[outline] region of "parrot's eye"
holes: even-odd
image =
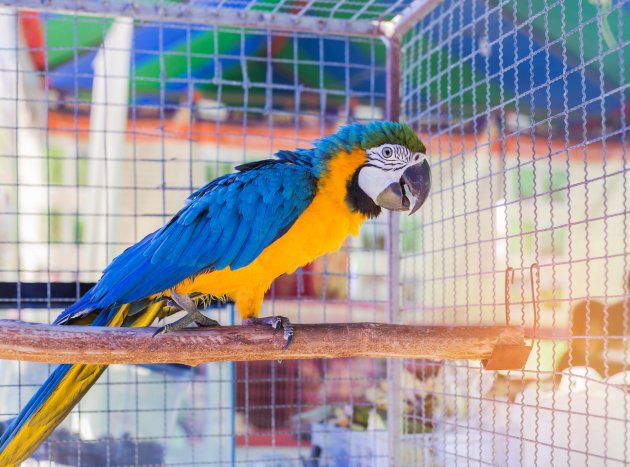
[[[392,157],[393,153],[393,151],[391,147],[384,147],[382,153],[385,158],[389,158]]]

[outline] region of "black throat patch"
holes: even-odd
[[[365,215],[369,218],[376,218],[381,212],[381,207],[375,204],[371,198],[360,188],[358,181],[358,176],[360,171],[363,166],[360,166],[354,173],[351,179],[348,181],[347,186],[346,202],[352,211],[356,212],[357,211]]]

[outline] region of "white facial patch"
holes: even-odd
[[[358,176],[358,182],[359,186],[371,199],[375,201],[380,193],[386,189],[390,185],[399,181],[406,166],[406,165],[397,170],[383,170],[382,168],[368,165],[361,169]]]
[[[383,144],[382,146],[366,149],[367,160],[366,164],[360,171],[358,177],[358,183],[360,187],[372,200],[376,201],[378,195],[393,183],[398,183],[405,169],[412,165],[422,163],[426,157],[423,153],[413,153],[405,146],[393,144]]]

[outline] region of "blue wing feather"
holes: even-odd
[[[226,175],[214,180],[190,196],[185,207],[164,226],[117,256],[105,270],[99,282],[86,295],[57,318],[56,323],[60,324],[96,309],[132,302],[166,290],[187,278],[209,269],[238,268],[248,265],[270,244],[285,233],[311,202],[316,193],[316,178],[306,167],[279,160],[261,164],[247,170]]]

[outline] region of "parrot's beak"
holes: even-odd
[[[425,160],[421,163],[408,167],[403,173],[399,181],[391,184],[378,195],[376,202],[380,207],[395,211],[408,211],[411,205],[409,200],[405,193],[405,187],[407,187],[412,197],[415,201],[413,207],[410,212],[410,215],[416,212],[425,202],[430,190],[431,182],[431,175],[428,162]]]

